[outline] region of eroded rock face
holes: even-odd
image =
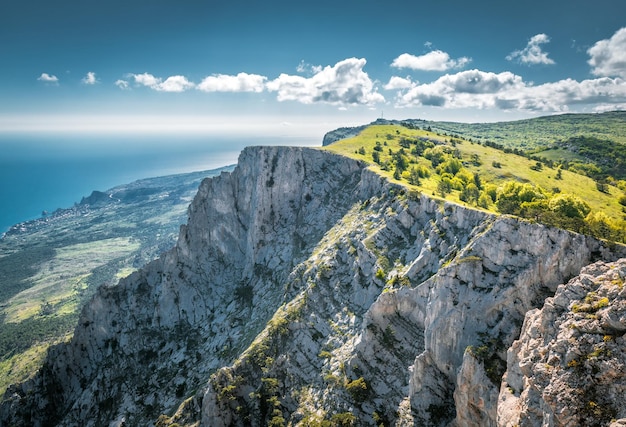
[[[43,370],[32,381],[10,388],[5,397],[0,414],[5,425],[148,425],[158,421],[158,425],[251,426],[285,423],[306,425],[327,420],[336,424],[358,420],[359,425],[494,425],[499,402],[497,398],[509,348],[519,336],[525,313],[542,305],[558,287],[596,259],[613,260],[625,254],[622,247],[608,248],[595,239],[437,201],[389,183],[359,162],[314,149],[259,147],[244,150],[235,171],[203,182],[189,210],[189,223],[182,228],[176,247],[114,287],[102,288],[85,308],[71,343],[54,347]]]
[[[626,332],[626,259],[613,263],[599,262],[584,268],[579,276],[558,288],[554,297],[548,298],[541,309],[533,310],[527,314],[520,338],[513,345],[508,352],[507,371],[503,381],[499,399],[503,404],[498,407],[498,424],[502,426],[524,425],[530,426],[607,425],[613,420],[626,417],[626,408],[622,402],[626,392],[626,344],[624,336]]]
[[[211,372],[232,360],[247,347],[285,298],[284,283],[294,265],[307,257],[316,243],[359,197],[357,190],[363,166],[357,162],[317,150],[274,148],[244,149],[236,171],[203,181],[190,207],[188,224],[182,227],[176,247],[114,287],[102,288],[83,311],[72,342],[53,348],[41,373],[33,381],[11,388],[6,394],[2,412],[6,425],[106,425],[110,422],[140,425],[174,408],[195,389],[204,385]]]

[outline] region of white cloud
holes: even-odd
[[[497,74],[474,69],[460,72],[456,74],[442,76],[434,82],[415,86],[400,96],[398,101],[400,106],[417,105],[461,108],[466,107],[488,108],[494,106],[494,95],[508,89],[523,86],[522,78],[509,72]]]
[[[443,76],[431,83],[418,85],[400,93],[396,101],[398,107],[421,106],[434,106],[446,108],[472,108],[547,112],[565,112],[578,105],[613,105],[618,109],[626,100],[626,82],[619,78],[612,79],[607,77],[581,81],[567,79],[535,86],[531,83],[524,82],[521,77],[510,72],[503,72],[498,74],[476,70],[468,70],[456,74]]]
[[[59,80],[55,75],[51,75],[47,73],[42,73],[38,78],[37,80],[47,83],[51,83],[56,84],[60,81]]]
[[[153,88],[157,87],[161,83],[161,79],[156,77],[151,74],[147,73],[143,73],[141,74],[131,74],[130,77],[134,79],[135,83],[141,85]]]
[[[396,76],[392,76],[387,84],[383,88],[387,90],[406,89],[410,88],[416,85],[417,83],[412,81],[408,75],[406,78]]]
[[[384,102],[384,97],[375,90],[374,83],[362,69],[366,63],[366,59],[348,58],[332,66],[326,66],[310,78],[292,75],[282,74],[274,80],[268,82],[266,86],[268,90],[277,92],[277,100],[282,101],[297,101],[304,104],[323,103],[340,106],[353,105],[372,105],[379,102]]]
[[[593,111],[597,113],[602,113],[612,111],[626,111],[626,103],[622,104],[599,104],[594,107]]]
[[[148,73],[143,73],[141,74],[130,74],[129,77],[133,79],[137,85],[145,86],[157,91],[170,92],[183,92],[196,86],[184,76],[179,75],[171,76],[164,81],[160,78]],[[124,89],[128,87],[126,81],[122,80],[118,80],[115,84]]]
[[[159,83],[155,89],[159,91],[170,92],[183,92],[196,86],[185,77],[180,75],[174,75],[176,76],[171,76],[161,83]]]
[[[236,75],[230,75],[218,74],[206,77],[197,87],[199,90],[207,92],[256,92],[258,93],[264,90],[267,77],[254,74],[248,74],[243,72]]]
[[[524,49],[511,52],[506,58],[507,60],[512,61],[516,60],[523,64],[533,65],[540,64],[550,65],[555,63],[552,59],[548,57],[548,53],[542,51],[541,45],[550,42],[549,37],[545,34],[537,34],[530,39],[527,45]]]
[[[320,65],[314,65],[307,63],[304,62],[304,60],[301,60],[296,69],[297,73],[303,73],[311,75],[319,73],[324,68]]]
[[[82,79],[82,83],[86,84],[87,85],[93,85],[97,83],[98,83],[95,72],[88,72],[84,78]]]
[[[129,89],[129,82],[125,80],[120,79],[115,82],[115,85],[124,90]]]
[[[591,56],[588,62],[592,67],[592,74],[599,76],[619,76],[626,79],[626,28],[622,28],[615,33],[611,38],[599,41],[586,52]]]
[[[447,71],[451,69],[465,67],[471,60],[471,58],[463,57],[456,59],[450,58],[449,54],[440,50],[435,50],[420,56],[416,56],[406,53],[402,54],[393,60],[391,66],[397,68],[407,68],[415,70],[430,71]]]

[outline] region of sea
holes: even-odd
[[[322,138],[318,136],[305,137],[232,135],[180,134],[99,134],[19,133],[13,134],[1,133],[0,138],[0,235],[14,225],[21,222],[36,219],[59,208],[69,208],[95,190],[104,191],[113,187],[140,179],[214,169],[236,163],[239,154],[244,147],[257,145],[321,146]]]

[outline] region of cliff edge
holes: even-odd
[[[182,226],[176,247],[113,287],[102,287],[84,309],[72,340],[52,349],[42,370],[29,382],[9,387],[0,409],[1,424],[14,426],[179,425],[227,426],[304,425],[327,422],[342,425],[496,425],[502,393],[500,382],[505,371],[513,374],[515,363],[509,349],[519,337],[526,313],[543,306],[557,289],[594,261],[614,261],[626,255],[625,248],[566,231],[444,203],[391,183],[366,168],[366,164],[316,149],[275,147],[245,148],[234,171],[204,181],[189,209],[188,225]]]

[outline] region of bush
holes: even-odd
[[[584,218],[589,214],[591,210],[588,204],[577,197],[570,194],[558,194],[549,201],[548,205],[550,209],[557,214],[571,218]]]
[[[357,403],[361,403],[367,398],[368,390],[367,385],[363,377],[359,377],[359,378],[350,382],[346,385],[346,389]]]
[[[340,413],[336,414],[331,417],[331,425],[335,426],[348,427],[354,426],[356,422],[356,418],[355,415],[349,412]]]

